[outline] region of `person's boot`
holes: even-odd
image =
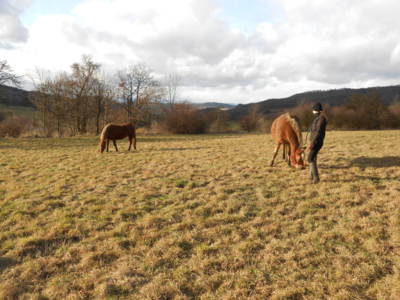
[[[315,184],[319,182],[320,181],[317,167],[315,160],[314,162],[311,162],[310,166],[312,178],[313,183]]]

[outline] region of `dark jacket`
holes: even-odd
[[[325,132],[327,124],[327,119],[324,114],[320,113],[314,120],[311,126],[310,131],[310,148],[311,150],[315,150],[320,149],[323,145],[324,140],[325,136]]]

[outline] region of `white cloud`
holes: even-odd
[[[25,28],[20,19],[20,15],[26,7],[30,5],[31,0],[1,0],[0,3],[0,49],[3,48],[9,49],[13,48],[15,43],[26,42],[28,37],[28,30]]]
[[[357,0],[353,1],[341,0],[273,0],[283,9],[281,19],[259,24],[252,34],[242,32],[219,19],[220,8],[214,0],[150,0],[142,1],[120,0],[84,0],[70,14],[58,15],[43,15],[37,18],[29,28],[29,38],[26,43],[16,49],[0,49],[0,57],[6,55],[15,69],[21,73],[32,71],[36,66],[52,70],[65,70],[83,54],[90,54],[109,70],[116,70],[137,62],[147,63],[159,76],[176,71],[183,79],[184,86],[180,95],[185,99],[204,101],[214,100],[244,102],[257,101],[272,97],[281,97],[308,90],[398,83],[400,76],[400,18],[396,15],[400,8],[400,2],[393,0]],[[14,11],[7,10],[11,20],[6,21],[9,42],[24,41],[27,37],[18,16],[29,0],[14,1]],[[3,4],[0,8],[0,13],[5,10]]]

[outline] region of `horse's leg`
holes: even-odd
[[[286,161],[286,145],[284,142],[283,147],[283,160]]]
[[[116,145],[116,141],[117,140],[113,139],[113,143],[116,150],[118,153],[117,143]]]
[[[136,135],[132,138],[134,139],[133,142],[134,150],[136,150]]]
[[[107,137],[106,146],[106,151],[109,152],[109,140]]]
[[[273,166],[275,158],[276,158],[278,152],[281,145],[281,143],[278,143],[275,148],[272,160],[270,164],[271,168]]]
[[[131,149],[132,143],[132,137],[129,137],[129,144],[128,151],[132,150]]]
[[[291,165],[291,149],[290,145],[287,145],[287,162],[290,167]]]

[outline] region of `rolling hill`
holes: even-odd
[[[286,98],[274,99],[270,99],[259,102],[242,105],[241,103],[229,111],[232,119],[237,120],[248,113],[253,105],[259,105],[259,109],[264,115],[273,116],[278,114],[288,109],[295,107],[301,103],[314,102],[320,102],[323,104],[328,104],[332,106],[339,106],[345,104],[351,95],[356,94],[366,94],[376,92],[380,95],[382,100],[385,104],[389,104],[397,100],[400,100],[400,85],[394,86],[353,89],[348,88],[324,91],[312,91],[296,94]]]
[[[258,105],[261,113],[272,117],[284,111],[294,107],[301,103],[314,102],[318,101],[324,104],[328,104],[332,106],[337,106],[345,104],[351,95],[356,94],[367,94],[372,92],[376,92],[380,95],[382,100],[385,104],[389,104],[400,99],[400,85],[393,85],[395,86],[375,87],[356,89],[347,88],[323,91],[311,91],[300,93],[284,98],[275,98],[253,103],[236,105],[214,102],[195,104],[198,108],[208,112],[215,110],[228,110],[230,115],[231,119],[236,120],[247,114],[252,106]],[[10,109],[14,107],[25,107],[35,109],[29,98],[32,92],[27,91],[17,88],[0,85],[0,104],[3,108],[8,107]]]
[[[2,85],[0,85],[0,104],[2,104],[8,106],[16,106],[31,107],[35,107],[29,99],[31,92],[18,88]]]

